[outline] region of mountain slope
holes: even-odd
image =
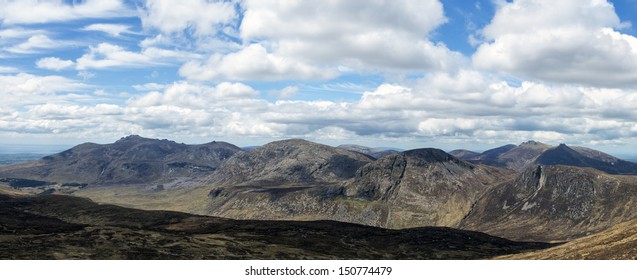
[[[531,165],[536,159],[539,156],[545,151],[551,148],[551,146],[535,141],[527,141],[518,146],[510,144],[483,152],[479,155],[465,159],[471,162],[480,163],[498,167],[502,167],[520,171]]]
[[[356,177],[351,180],[347,187],[347,193],[354,197],[374,204],[385,205],[387,209],[387,217],[384,226],[392,228],[402,228],[415,225],[457,226],[460,221],[470,209],[474,201],[500,179],[512,175],[499,169],[471,164],[460,160],[438,149],[417,149],[386,157],[369,164],[359,170]]]
[[[19,178],[41,180],[62,183],[73,183],[106,185],[111,184],[130,184],[164,182],[175,178],[199,176],[212,173],[222,161],[242,149],[224,142],[215,142],[199,145],[193,145],[179,144],[172,141],[142,138],[138,136],[130,136],[121,139],[112,144],[101,145],[92,143],[85,143],[60,153],[45,157],[40,160],[22,164],[0,167],[0,177]]]
[[[312,184],[335,183],[353,177],[356,170],[362,166],[374,160],[372,157],[362,154],[298,139],[272,142],[248,152],[239,152],[222,164],[217,171],[209,178],[210,182],[224,186],[270,186],[305,183]]]
[[[210,196],[209,214],[230,218],[283,220],[314,220],[327,219],[392,228],[401,228],[423,226],[455,226],[469,210],[472,203],[483,193],[496,184],[497,180],[511,176],[511,172],[491,167],[479,166],[461,161],[438,149],[420,149],[390,155],[366,164],[350,174],[350,180],[318,181],[313,179],[304,181],[294,180],[284,181],[268,172],[266,178],[277,178],[277,184],[272,184],[265,180],[262,171],[245,174],[238,177],[257,178],[244,183],[238,183],[230,179],[213,181]],[[227,160],[213,177],[228,173],[223,170],[241,169],[232,166],[237,165],[236,159],[243,158],[246,154],[238,154],[232,159]],[[288,170],[290,169],[271,168],[267,170]],[[277,158],[276,163],[286,161]]]
[[[637,217],[637,212],[633,211],[637,205],[637,177],[633,176],[610,175],[594,169],[568,166],[551,165],[531,167],[521,174],[514,180],[502,184],[491,190],[478,200],[470,213],[460,224],[461,228],[480,231],[516,240],[553,241],[569,240],[604,230],[614,225]]]
[[[198,216],[175,212],[138,210],[94,203],[87,199],[58,195],[27,197],[0,195],[0,259],[477,259],[547,248],[549,244],[514,242],[480,233],[444,228],[423,228],[398,231],[327,221],[306,222],[240,221],[211,217]]]
[[[563,165],[583,167],[590,167],[611,174],[637,174],[637,163],[634,163],[618,159],[591,149],[584,149],[580,148],[578,149],[586,154],[583,154],[571,148],[564,144],[560,144],[558,147],[550,149],[541,154],[535,161],[536,164],[547,165]]]
[[[612,174],[637,174],[637,163],[622,160],[599,151],[582,147],[570,147],[563,144],[555,147],[534,141],[527,141],[518,146],[514,145],[507,145],[486,151],[480,154],[476,155],[469,151],[463,150],[452,151],[460,158],[472,162],[485,164],[498,167],[509,168],[520,172],[533,165],[563,165],[594,168]]]
[[[565,244],[551,248],[537,251],[499,257],[497,259],[518,259],[533,260],[537,259],[544,260],[633,260],[637,259],[637,220],[633,220],[616,225],[609,229],[590,236],[579,238]]]

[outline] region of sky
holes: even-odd
[[[449,0],[222,0],[80,0],[0,0],[0,143],[4,145],[73,145],[85,142],[109,143],[130,134],[189,143],[225,141],[241,146],[258,145],[281,139],[300,138],[332,145],[351,143],[372,146],[408,148],[431,147],[482,150],[510,143],[518,144],[531,139],[554,145],[562,143],[592,147],[617,154],[637,154],[637,106],[637,0],[485,0],[471,1]]]

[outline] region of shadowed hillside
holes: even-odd
[[[471,259],[490,258],[498,255],[515,253],[549,247],[547,244],[514,242],[480,233],[443,228],[421,228],[398,231],[327,221],[304,222],[240,221],[227,219],[192,215],[177,212],[136,210],[107,205],[98,205],[86,199],[59,195],[30,197],[0,196],[0,259]]]

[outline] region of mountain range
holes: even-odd
[[[518,145],[510,144],[485,151],[481,153],[474,152],[462,149],[450,151],[449,153],[463,160],[516,170],[517,171],[522,171],[533,165],[562,165],[594,168],[612,174],[637,174],[637,163],[623,160],[599,151],[583,147],[572,147],[562,144],[555,147],[534,141],[528,141]]]
[[[170,183],[182,178],[201,177],[212,173],[225,160],[242,149],[231,144],[223,142],[214,142],[198,145],[186,145],[167,140],[148,139],[138,136],[127,136],[111,144],[102,145],[91,143],[82,144],[60,153],[46,156],[39,160],[3,167],[0,171],[0,177],[26,178],[54,182],[98,185],[154,183]]]
[[[404,231],[412,228],[435,227],[453,228],[469,232],[482,232],[510,240],[530,242],[570,242],[602,233],[620,224],[636,219],[637,163],[625,161],[596,150],[564,145],[552,146],[533,141],[500,147],[480,153],[464,150],[455,150],[448,153],[433,147],[403,151],[386,151],[383,155],[374,149],[352,145],[333,147],[298,139],[278,141],[248,150],[223,142],[194,145],[179,144],[172,141],[130,136],[111,144],[101,145],[89,143],[35,161],[0,167],[0,192],[13,196],[59,193],[88,198],[96,202],[155,211],[177,211],[197,215],[213,216],[233,222],[266,220],[277,223],[307,221],[330,221]],[[42,223],[51,223],[46,217]]]

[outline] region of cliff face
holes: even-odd
[[[528,169],[511,182],[504,183],[493,189],[479,199],[471,212],[460,224],[461,228],[477,230],[517,240],[557,241],[568,240],[604,230],[615,224],[632,219],[637,217],[637,213],[630,210],[637,206],[637,178],[630,176],[611,175],[589,168],[553,165],[555,166],[535,166]]]
[[[460,221],[469,211],[474,201],[491,187],[495,185],[497,181],[512,174],[506,171],[479,165],[474,165],[460,160],[438,149],[418,149],[386,157],[363,167],[350,182],[347,189],[348,193],[354,197],[366,201],[387,204],[388,210],[387,227],[396,228],[408,227],[412,224],[424,225],[457,226]]]

